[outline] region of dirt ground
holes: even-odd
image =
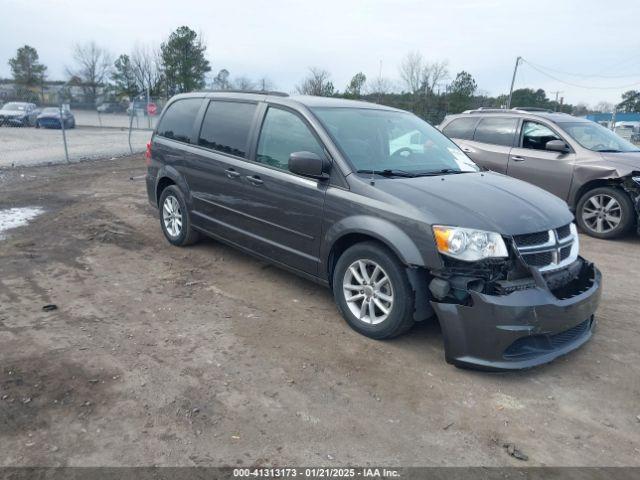
[[[261,465],[358,465],[419,466],[580,465],[597,466],[640,465],[640,324],[637,305],[640,275],[640,239],[633,237],[611,243],[581,236],[583,255],[597,262],[605,276],[598,332],[584,348],[549,365],[523,372],[492,374],[459,369],[444,363],[441,331],[436,323],[421,324],[399,339],[381,342],[354,333],[340,317],[327,290],[210,240],[185,249],[170,246],[162,237],[155,210],[147,203],[143,181],[129,179],[145,173],[142,157],[69,165],[0,170],[0,208],[40,206],[47,210],[27,226],[10,231],[0,246],[0,466]],[[509,455],[503,443],[513,443],[530,458],[526,463]],[[57,304],[58,310],[42,311],[45,304]]]

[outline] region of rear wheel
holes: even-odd
[[[578,224],[583,231],[593,237],[604,239],[610,239],[618,237],[627,232],[634,223],[635,211],[631,200],[625,192],[613,187],[601,187],[591,190],[582,196],[578,203],[576,211],[576,217]]]
[[[350,247],[338,259],[333,276],[333,292],[335,300],[344,318],[353,329],[369,337],[377,339],[392,338],[405,332],[413,325],[414,295],[403,265],[391,251],[375,242],[364,242]]]
[[[199,233],[192,228],[191,221],[184,196],[180,190],[176,185],[170,185],[162,191],[159,204],[161,228],[168,241],[174,245],[179,246],[186,246],[195,243],[199,238]]]

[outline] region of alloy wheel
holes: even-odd
[[[180,236],[182,229],[183,220],[179,202],[174,196],[170,195],[165,198],[163,206],[163,221],[166,230],[172,238],[176,238]]]
[[[584,204],[582,210],[581,215],[585,225],[594,232],[601,233],[608,233],[618,227],[622,219],[622,209],[620,204],[613,196],[605,194],[597,194],[588,199]]]
[[[343,292],[346,303],[352,314],[365,324],[376,325],[386,320],[393,308],[394,296],[393,288],[390,278],[380,265],[370,259],[359,259],[352,263],[345,272],[343,280]]]

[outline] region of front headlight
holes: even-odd
[[[472,229],[435,225],[433,229],[434,234],[438,251],[443,254],[464,261],[476,261],[488,258],[501,258],[508,257],[508,252],[502,236],[498,233]]]

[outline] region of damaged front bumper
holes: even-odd
[[[440,322],[444,338],[446,361],[456,365],[492,370],[519,369],[532,367],[548,362],[581,346],[591,338],[595,325],[594,314],[600,300],[602,277],[598,269],[591,263],[579,258],[580,272],[573,282],[559,289],[554,289],[543,275],[532,269],[532,284],[527,288],[519,288],[506,294],[489,294],[471,290],[466,304],[431,301],[431,304]]]

